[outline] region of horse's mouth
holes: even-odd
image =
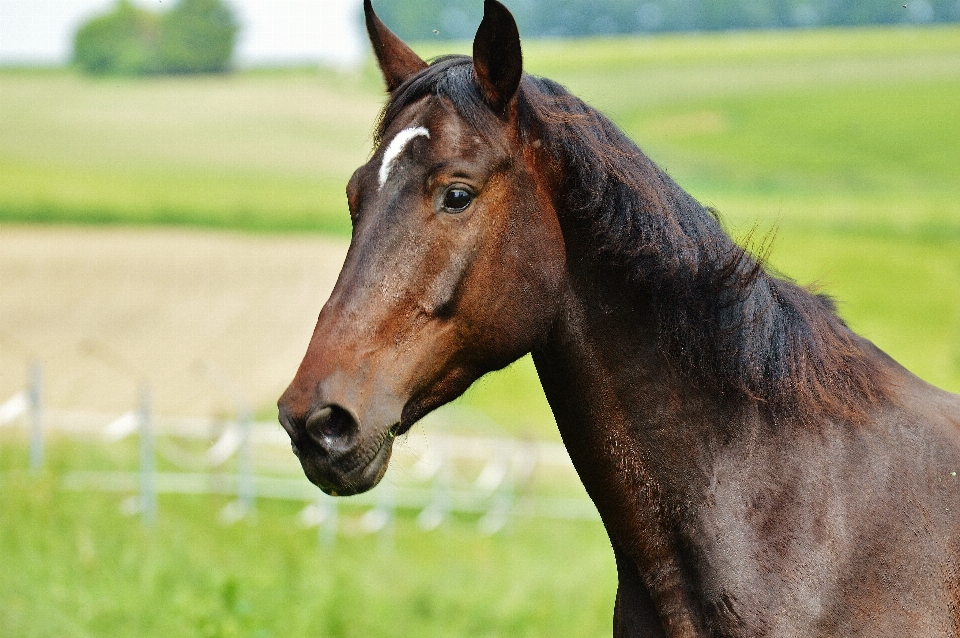
[[[324,492],[332,496],[348,496],[365,492],[377,485],[385,473],[392,453],[392,447],[400,426],[399,422],[386,431],[375,445],[358,446],[346,454],[331,456],[323,452],[317,447],[306,442],[299,444],[293,443],[292,448],[299,460],[307,478]]]

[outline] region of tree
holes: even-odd
[[[133,6],[129,0],[121,0],[112,12],[92,19],[80,27],[74,40],[74,61],[84,71],[95,74],[141,75],[159,73],[205,73],[222,72],[228,70],[239,26],[229,8],[222,0],[182,0],[169,12],[158,15]]]
[[[161,18],[158,51],[159,71],[169,73],[201,73],[222,72],[227,70],[239,27],[228,7],[219,0],[181,0],[177,6]]]
[[[954,0],[505,0],[525,37],[556,36],[577,36],[637,32],[739,29],[910,23],[915,22],[950,22],[960,20],[960,2]],[[410,40],[471,39],[482,14],[482,3],[462,0],[374,0],[377,10],[383,20],[402,38]]]
[[[94,18],[82,25],[75,35],[74,48],[74,60],[84,71],[94,74],[141,74],[149,72],[153,63],[155,44],[158,38],[158,22],[155,15],[135,7],[127,0],[121,0],[113,12]]]

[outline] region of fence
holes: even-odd
[[[43,371],[35,364],[31,371],[29,387],[0,404],[0,428],[23,425],[29,428],[30,472],[40,472],[47,436],[75,437],[113,446],[130,437],[137,437],[139,454],[137,471],[70,471],[63,476],[63,487],[72,490],[98,490],[131,495],[121,505],[129,514],[139,514],[147,526],[157,518],[157,495],[218,493],[235,497],[219,514],[226,525],[253,515],[257,499],[287,499],[306,503],[298,517],[301,525],[318,527],[322,542],[332,544],[338,533],[390,535],[398,509],[414,512],[420,528],[433,530],[455,513],[476,515],[478,531],[490,535],[503,529],[513,517],[533,516],[557,519],[599,519],[593,505],[582,488],[564,447],[558,443],[519,440],[497,435],[501,429],[483,414],[450,405],[425,418],[411,433],[397,441],[387,474],[375,490],[345,500],[326,496],[306,480],[290,448],[288,436],[276,423],[254,422],[240,401],[234,419],[179,418],[159,416],[152,412],[149,386],[142,387],[137,405],[126,414],[116,415],[52,410],[43,406]],[[343,510],[362,512],[349,518]]]

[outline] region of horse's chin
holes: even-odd
[[[349,496],[365,492],[376,486],[383,477],[387,469],[392,452],[394,436],[390,435],[384,437],[379,446],[372,452],[368,449],[358,449],[348,454],[332,459],[315,448],[298,449],[296,453],[307,478],[324,492],[332,496]]]

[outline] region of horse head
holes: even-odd
[[[337,284],[321,312],[302,364],[279,402],[280,419],[308,478],[327,493],[344,495],[362,492],[376,485],[386,470],[394,439],[430,411],[462,394],[476,379],[521,357],[547,336],[556,314],[565,266],[563,242],[551,195],[550,165],[537,141],[522,132],[516,109],[522,68],[519,34],[512,15],[496,0],[485,0],[484,17],[475,38],[472,58],[443,58],[429,66],[379,20],[368,0],[364,4],[367,30],[390,96],[371,159],[354,173],[346,188],[353,228],[351,243]],[[468,107],[453,108],[449,96],[423,88],[457,74],[465,87],[456,98]]]

